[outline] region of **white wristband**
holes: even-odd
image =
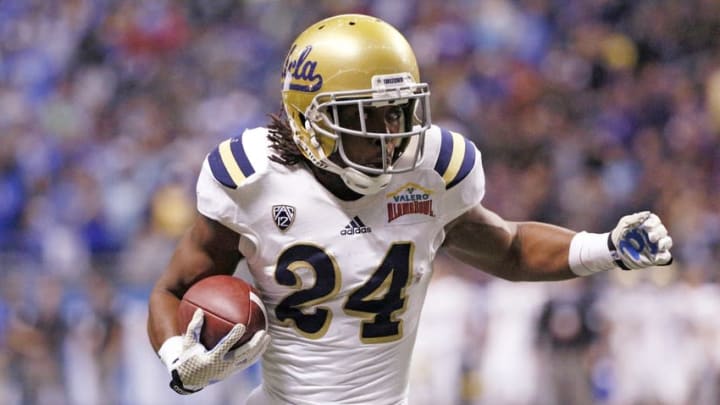
[[[173,364],[179,357],[182,352],[183,338],[182,336],[174,336],[169,338],[163,343],[158,351],[158,355],[162,361],[170,371]]]
[[[578,276],[587,276],[599,272],[614,269],[616,265],[607,244],[609,233],[600,234],[590,233],[584,231],[576,234],[571,241],[568,260],[570,269]]]

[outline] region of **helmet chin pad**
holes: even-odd
[[[372,195],[378,193],[388,185],[392,178],[392,174],[383,174],[373,177],[363,173],[353,168],[348,167],[346,168],[339,168],[341,172],[338,173],[345,184],[348,188],[357,193],[363,195]]]

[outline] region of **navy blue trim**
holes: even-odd
[[[242,135],[231,140],[230,145],[232,153],[241,171],[246,178],[250,176],[255,173],[255,171],[249,160],[242,144]]]
[[[476,157],[475,148],[473,144],[468,139],[464,139],[465,143],[465,153],[463,157],[462,164],[457,174],[453,180],[446,186],[446,189],[450,189],[464,179],[471,171],[474,166]]]
[[[229,174],[223,162],[219,151],[219,147],[215,147],[212,152],[208,155],[208,160],[211,171],[216,180],[225,186],[234,189],[238,187]]]
[[[447,169],[450,162],[452,156],[453,146],[453,138],[451,133],[445,129],[441,129],[441,145],[439,154],[434,169],[438,174],[442,177]]]

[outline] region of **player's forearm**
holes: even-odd
[[[535,222],[517,223],[517,230],[508,256],[516,258],[515,275],[516,279],[523,281],[548,281],[570,279],[578,276],[570,270],[568,259],[570,244],[575,232],[568,229],[553,225]]]
[[[193,227],[181,238],[168,266],[151,291],[148,308],[149,312],[147,329],[151,344],[156,351],[168,338],[180,334],[176,318],[177,309],[179,305],[180,299],[191,282],[198,277],[196,270],[206,267],[208,261],[193,242]]]
[[[238,253],[239,236],[223,226],[199,215],[194,223],[179,241],[166,269],[152,290],[149,303],[148,333],[152,346],[157,350],[169,338],[185,332],[179,329],[176,317],[180,299],[189,287],[198,280],[213,274],[232,274],[242,256]]]
[[[568,251],[574,232],[567,229],[548,224],[533,222],[495,222],[491,223],[465,223],[452,231],[446,240],[445,247],[451,255],[476,268],[501,278],[513,281],[547,281],[569,279],[577,276],[568,267]]]
[[[151,293],[149,301],[149,309],[147,329],[152,348],[157,352],[162,344],[169,338],[180,334],[176,318],[177,309],[180,301],[175,295],[160,287],[156,286]]]
[[[197,232],[198,227],[194,226],[181,238],[168,266],[163,274],[156,283],[151,293],[149,300],[148,334],[153,348],[157,351],[168,338],[181,334],[176,317],[180,299],[191,283],[201,277],[200,273],[211,267],[211,262],[205,253],[197,247],[193,232]]]
[[[179,243],[178,247],[174,253],[167,268],[155,285],[150,295],[149,304],[148,333],[153,348],[157,351],[162,344],[169,338],[182,333],[178,325],[176,316],[181,297],[194,281],[216,272],[210,259],[204,251],[196,247],[190,234],[186,234]]]

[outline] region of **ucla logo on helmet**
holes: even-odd
[[[272,208],[272,217],[274,221],[276,226],[282,231],[287,230],[291,226],[294,221],[296,211],[295,207],[287,205],[274,205]]]
[[[323,83],[322,75],[316,72],[318,62],[309,58],[312,50],[312,46],[308,45],[299,53],[296,58],[292,58],[295,52],[296,45],[293,45],[289,52],[282,71],[283,85],[283,90],[293,90],[305,92],[316,92],[322,87]]]

